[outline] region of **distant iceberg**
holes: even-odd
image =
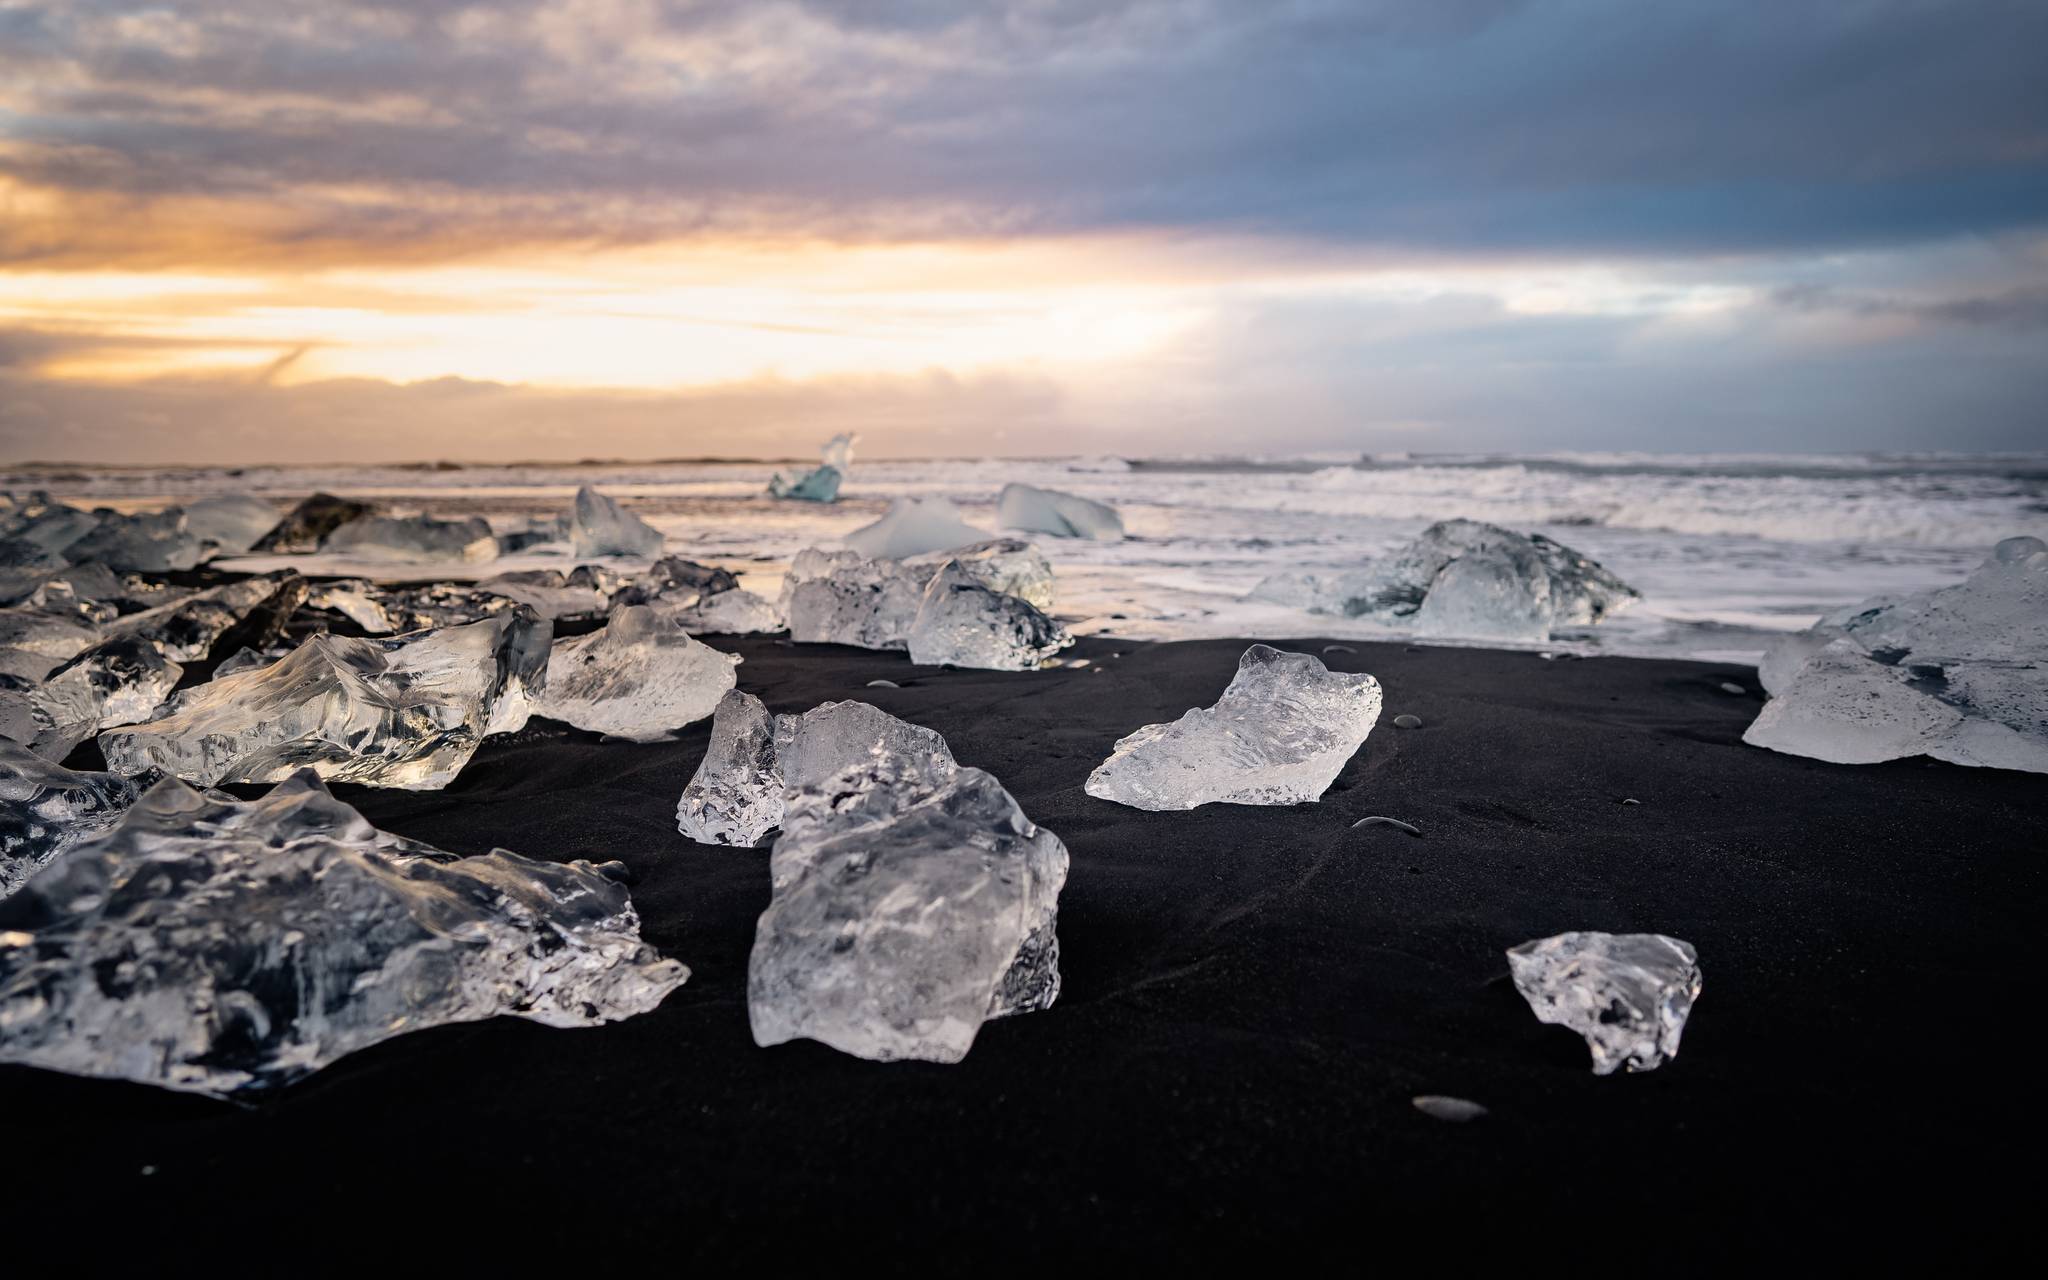
[[[772,476],[769,485],[770,495],[779,498],[827,503],[836,501],[840,486],[850,469],[852,449],[858,438],[854,433],[839,433],[822,447],[822,465],[799,478],[787,479],[779,472]]]

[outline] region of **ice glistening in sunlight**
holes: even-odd
[[[1662,935],[1571,932],[1525,943],[1507,951],[1513,981],[1540,1021],[1565,1026],[1586,1038],[1595,1074],[1654,1069],[1676,1056],[1689,1013],[1703,986],[1695,949],[1688,943]]]
[[[734,688],[737,658],[696,641],[669,615],[654,606],[628,605],[613,609],[604,628],[587,635],[555,641],[548,661],[545,690],[534,701],[537,713],[586,729],[634,741],[655,741],[688,724],[712,714],[726,692]]]
[[[109,831],[140,794],[136,782],[113,773],[74,771],[33,754],[8,741],[0,740],[0,898],[6,898],[66,849]]]
[[[382,832],[303,773],[252,802],[199,792],[176,780],[158,782],[102,837],[63,852],[0,907],[0,1061],[223,1096],[278,1088],[359,1049],[408,1031],[511,1014],[561,1028],[589,1026],[646,1013],[689,975],[643,942],[626,888],[587,862],[538,862],[503,850],[464,859]]]

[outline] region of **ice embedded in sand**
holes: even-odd
[[[844,536],[842,546],[870,558],[900,558],[938,551],[945,551],[989,541],[990,533],[965,523],[955,505],[943,497],[897,498],[883,517]]]
[[[1065,628],[1022,598],[992,590],[958,562],[946,561],[927,586],[906,640],[913,663],[996,670],[1036,670],[1053,654],[1074,643]]]
[[[863,702],[849,701],[825,703],[805,713],[770,716],[760,698],[735,689],[722,699],[714,714],[710,747],[681,797],[677,810],[679,831],[702,843],[752,846],[782,821],[787,791],[819,784],[850,765],[870,759],[901,757],[917,770],[944,770],[956,767],[944,737],[928,728],[905,722]]]
[[[503,851],[463,859],[381,832],[305,774],[250,802],[201,793],[172,779],[151,787],[105,837],[69,849],[0,908],[0,1061],[222,1096],[281,1087],[360,1049],[408,1031],[508,1014],[563,1028],[594,1025],[645,1013],[686,980],[689,971],[646,945],[626,890],[588,862],[541,862]]]
[[[1808,631],[1786,638],[1765,655],[1759,675],[1771,698],[1743,738],[1750,744],[1836,763],[1869,763],[1922,754],[1960,764],[2048,773],[2048,545],[2034,537],[2014,537],[1999,543],[1991,556],[1962,583],[1917,595],[1873,600],[1825,618]]]
[[[737,658],[696,641],[669,616],[652,606],[621,606],[611,611],[606,626],[591,634],[556,641],[548,661],[545,691],[535,700],[535,712],[584,729],[634,741],[657,741],[679,728],[712,714],[726,692],[734,687]]]
[[[133,636],[113,638],[77,654],[34,683],[0,675],[0,735],[49,760],[62,760],[71,750],[104,728],[146,721],[167,700],[183,673],[181,665],[166,660],[153,644]]]
[[[447,521],[426,515],[403,517],[364,515],[339,526],[322,542],[321,551],[360,560],[406,563],[476,563],[496,559],[499,547],[488,523],[479,516]]]
[[[772,900],[760,918],[748,970],[748,1009],[755,1042],[765,1047],[805,1037],[865,1059],[957,1062],[967,1054],[984,1020],[1050,1007],[1060,991],[1057,900],[1068,870],[1068,852],[1057,837],[1033,824],[997,780],[981,770],[877,751],[824,779],[791,788],[782,831],[770,856]]]
[[[1695,949],[1688,943],[1659,934],[1615,934],[1577,930],[1528,942],[1507,951],[1513,982],[1541,1022],[1566,1026],[1587,1039],[1595,1074],[1654,1069],[1677,1054],[1684,1025],[1703,985]]]
[[[1209,803],[1285,805],[1318,800],[1369,735],[1381,711],[1381,687],[1371,675],[1333,673],[1312,655],[1282,651],[1260,644],[1245,651],[1235,676],[1214,707],[1192,709],[1174,723],[1146,725],[1118,742],[1110,756],[1088,777],[1085,789],[1089,795],[1146,810],[1182,810]]]
[[[1074,495],[1018,483],[1005,484],[998,498],[998,524],[1003,527],[1050,534],[1060,537],[1112,541],[1124,539],[1125,532],[1121,516],[1108,505]]]
[[[664,539],[660,532],[607,496],[586,485],[576,492],[568,530],[572,553],[579,558],[605,556],[652,558],[660,555]]]
[[[70,770],[4,740],[0,740],[0,898],[5,898],[68,848],[103,834],[116,823],[140,793],[135,782],[113,773]]]
[[[306,767],[325,777],[387,788],[436,789],[452,780],[487,734],[519,729],[533,707],[529,696],[544,686],[551,625],[521,606],[486,621],[382,640],[316,634],[273,665],[222,677],[180,695],[170,712],[149,723],[102,733],[99,744],[111,768],[132,775],[151,768],[201,784],[279,781]]]

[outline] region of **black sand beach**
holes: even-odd
[[[1956,1262],[2017,1228],[2038,1197],[1995,1165],[2036,1152],[2041,1127],[2019,1043],[2038,1014],[2038,938],[2048,818],[2040,777],[1925,763],[1838,767],[1744,747],[1739,736],[1761,704],[1753,672],[1715,665],[1355,643],[1326,662],[1379,676],[1388,699],[1380,725],[1320,805],[1147,814],[1085,796],[1082,781],[1122,733],[1215,700],[1245,642],[1082,642],[1093,667],[1021,675],[912,668],[901,655],[714,638],[746,656],[740,683],[781,712],[854,697],[943,732],[960,761],[991,770],[1074,855],[1059,917],[1066,990],[1052,1011],[990,1023],[962,1065],[870,1064],[807,1042],[763,1051],[750,1042],[743,989],[755,918],[769,897],[765,852],[698,847],[677,834],[672,811],[709,735],[702,723],[674,743],[634,747],[545,723],[488,744],[446,792],[338,791],[382,827],[450,849],[627,862],[648,940],[691,966],[693,978],[653,1014],[596,1030],[558,1031],[507,1019],[399,1037],[252,1107],[0,1067],[10,1170],[4,1211],[16,1242],[73,1224],[85,1267],[123,1256],[236,1258],[267,1271],[365,1251],[396,1259],[411,1231],[489,1247],[567,1246],[610,1271],[638,1244],[662,1262],[763,1266],[813,1258],[940,1274],[1017,1269],[1045,1256],[1203,1264],[1305,1244],[1337,1248],[1357,1266],[1421,1249],[1444,1260],[1511,1247],[1528,1264],[1681,1272],[1720,1254],[1828,1238],[1849,1254],[1946,1241]],[[1667,932],[1697,945],[1706,982],[1675,1062],[1649,1074],[1595,1078],[1578,1036],[1537,1022],[1506,979],[1505,947],[1570,928]],[[1493,1113],[1464,1126],[1427,1118],[1409,1100],[1432,1092],[1479,1100]],[[1376,813],[1415,824],[1422,837],[1351,823]]]

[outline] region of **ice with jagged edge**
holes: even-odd
[[[8,739],[50,760],[62,760],[74,748],[103,729],[147,720],[167,701],[183,673],[183,667],[165,659],[155,646],[137,636],[113,638],[82,652],[33,683],[0,674],[0,738]]]
[[[1214,707],[1192,709],[1174,723],[1147,725],[1120,740],[1109,757],[1091,773],[1084,788],[1089,795],[1150,811],[1190,809],[1208,803],[1286,805],[1317,801],[1369,735],[1381,711],[1380,684],[1371,675],[1330,672],[1316,657],[1259,644],[1245,650],[1235,676]]]
[[[380,640],[315,634],[277,663],[223,677],[180,695],[165,715],[146,724],[106,731],[98,740],[110,768],[132,775],[151,768],[204,785],[277,782],[306,767],[323,777],[383,787],[436,790],[453,779],[486,735],[522,728],[546,679],[551,625],[522,606],[482,622]]]
[[[758,923],[748,971],[748,1010],[755,1043],[766,1047],[805,1037],[867,1060],[961,1061],[987,1019],[1045,1009],[1060,993],[1057,900],[1067,874],[1069,855],[1059,838],[1033,824],[997,779],[978,769],[902,753],[874,752],[824,779],[793,787],[770,861],[772,899]]]
[[[107,628],[108,637],[134,636],[152,643],[166,658],[180,663],[205,660],[219,640],[238,627],[247,632],[246,643],[264,644],[276,638],[307,595],[308,583],[296,573],[290,571],[248,578],[188,595],[119,619]]]
[[[1016,596],[1042,610],[1051,607],[1055,591],[1051,566],[1033,544],[1011,539],[995,539],[969,545],[953,552],[900,559],[867,557],[855,552],[806,549],[797,555],[784,579],[778,607],[794,640],[803,643],[835,643],[880,650],[907,650],[910,631],[923,604],[926,588],[944,565],[953,562],[994,591]]]
[[[381,601],[379,589],[368,581],[360,579],[345,579],[311,584],[305,603],[307,608],[338,614],[368,635],[385,635],[401,630]]]
[[[111,828],[135,801],[140,791],[134,781],[113,773],[69,770],[6,740],[0,740],[0,899],[11,895],[30,877],[72,846],[97,837]]]
[[[2022,535],[2001,541],[1988,559],[1960,584],[1919,594],[1871,600],[1831,615],[1804,632],[1788,637],[1765,654],[1758,673],[1771,698],[1743,738],[1753,745],[1838,763],[1870,763],[1923,754],[1962,765],[2048,772],[2048,543]]]
[[[161,573],[195,568],[207,555],[209,548],[189,527],[183,510],[173,507],[153,512],[133,515],[105,513],[96,528],[63,550],[71,561],[99,563],[118,571]]]
[[[301,501],[253,544],[252,551],[265,554],[307,554],[320,550],[326,539],[346,524],[376,513],[375,504],[318,492]]]
[[[249,495],[225,495],[201,499],[184,506],[187,527],[218,554],[238,555],[248,551],[280,523],[280,513],[271,503]]]
[[[739,588],[739,579],[731,571],[678,557],[664,557],[622,582],[614,593],[611,603],[645,604],[657,601],[684,602],[691,599],[708,597]]]
[[[851,701],[825,703],[805,713],[771,716],[759,698],[736,689],[726,694],[714,712],[710,746],[678,803],[678,830],[700,843],[753,846],[782,821],[787,790],[817,785],[853,763],[875,757],[902,756],[922,768],[954,768],[950,747],[936,731],[900,720],[867,703]]]
[[[204,794],[172,779],[151,787],[105,837],[69,849],[0,908],[0,1061],[226,1097],[282,1087],[360,1049],[408,1031],[511,1014],[558,1027],[590,1026],[646,1013],[688,978],[688,970],[645,944],[627,890],[598,866],[538,861],[501,850],[465,859],[381,832],[303,773],[252,802]]]
[[[1275,574],[1258,583],[1252,597],[1312,611],[1376,620],[1421,636],[1539,642],[1549,639],[1554,627],[1594,624],[1639,600],[1639,593],[1592,559],[1541,534],[1524,535],[1474,520],[1449,520],[1432,525],[1404,548],[1358,572],[1338,575]]]
[[[634,741],[658,741],[681,727],[711,715],[726,692],[734,687],[739,658],[698,642],[655,606],[629,605],[613,609],[604,628],[586,635],[556,641],[548,661],[545,691],[536,699],[536,713],[591,731]]]
[[[955,560],[942,565],[926,588],[906,640],[913,663],[982,669],[1019,671],[1039,669],[1054,654],[1075,642],[1066,629],[1023,598],[992,590]]]
[[[947,563],[955,563],[990,590],[1021,598],[1041,610],[1053,608],[1056,587],[1053,569],[1048,559],[1036,545],[1020,539],[998,538],[949,550],[904,558],[904,565],[922,572],[926,583]]]
[[[1659,934],[1622,934],[1576,931],[1524,943],[1507,951],[1513,982],[1541,1022],[1565,1026],[1587,1039],[1595,1074],[1654,1069],[1677,1055],[1685,1023],[1703,985],[1697,954],[1692,944]]]
[[[851,432],[836,435],[822,447],[822,462],[819,467],[796,479],[787,478],[779,471],[770,477],[768,491],[772,497],[827,503],[835,502],[844,478],[850,471],[853,446],[859,437]]]
[[[47,491],[36,490],[19,499],[9,494],[6,507],[0,511],[0,565],[59,569],[66,563],[65,550],[98,528],[100,523],[98,515],[55,501]]]
[[[650,558],[659,557],[664,541],[662,534],[611,498],[586,485],[577,490],[569,520],[568,535],[573,554],[579,558],[605,556]]]
[[[676,623],[692,634],[712,634],[735,635],[769,633],[785,630],[787,623],[776,603],[743,589],[736,588],[699,598],[688,604],[671,608],[668,613]]]
[[[322,542],[321,551],[358,560],[404,563],[476,563],[494,560],[499,554],[497,541],[487,521],[477,516],[446,520],[428,515],[390,516],[362,515],[335,528]]]
[[[526,570],[498,574],[477,584],[477,592],[498,595],[533,608],[541,617],[553,619],[601,617],[609,611],[613,595],[626,581],[622,576],[596,565],[583,565],[566,573],[552,569]]]
[[[946,551],[988,541],[992,535],[965,522],[953,503],[943,497],[895,498],[885,516],[842,537],[842,546],[870,558],[900,558],[932,552]]]
[[[1109,505],[1066,493],[1014,482],[1005,485],[998,497],[998,524],[1005,528],[1047,533],[1059,537],[1118,542],[1126,536],[1121,516]]]

